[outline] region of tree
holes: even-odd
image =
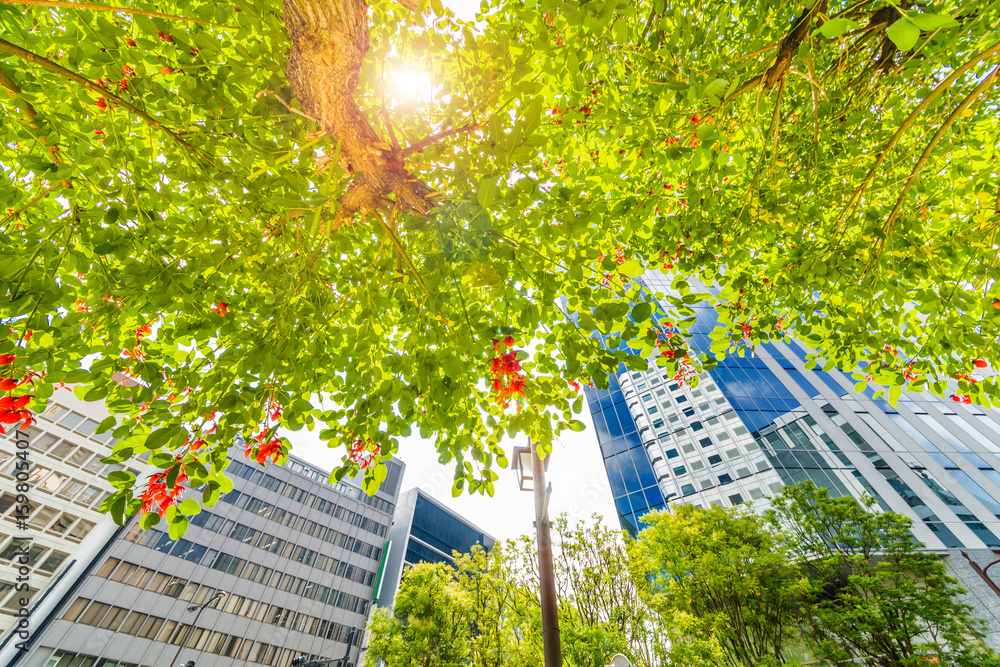
[[[647,580],[644,593],[650,605],[667,618],[675,618],[689,627],[694,626],[713,636],[719,650],[700,642],[684,644],[680,664],[691,659],[714,660],[721,654],[729,666],[742,667],[786,662],[788,647],[797,637],[797,600],[807,586],[774,534],[768,530],[761,519],[743,507],[706,509],[690,505],[678,505],[670,512],[652,512],[645,517],[648,527],[641,531],[633,549],[637,580]]]
[[[406,600],[409,606],[395,605],[396,620],[386,611],[369,625],[372,660],[385,659],[389,666],[409,665],[405,657],[421,653],[420,638],[411,640],[404,630],[407,623],[427,636],[451,632],[448,618],[441,619],[435,610],[434,599],[441,599],[440,609],[450,609],[448,598],[459,598],[467,603],[462,616],[463,629],[453,632],[467,649],[460,664],[472,667],[510,667],[541,663],[543,652],[537,573],[537,555],[532,539],[526,538],[498,544],[488,551],[477,546],[468,554],[455,553],[454,571],[442,565],[436,572],[450,572],[447,583],[435,578],[433,590],[409,570],[400,587],[399,600]],[[601,527],[600,517],[595,516],[593,525],[581,522],[572,527],[563,515],[554,522],[558,538],[554,546],[557,557],[556,573],[564,664],[570,667],[604,667],[616,653],[623,653],[638,667],[653,667],[662,653],[666,630],[657,626],[657,619],[639,599],[621,533]],[[415,598],[422,601],[417,614],[411,602]],[[437,622],[444,622],[438,632],[432,629]]]
[[[393,613],[381,607],[374,613],[368,627],[369,642],[365,665],[373,667],[383,660],[392,667],[454,667],[467,664],[470,638],[470,601],[463,590],[455,585],[453,573],[447,564],[419,563],[408,568],[397,595]]]
[[[775,497],[769,515],[771,525],[783,536],[784,547],[809,571],[816,585],[803,610],[818,654],[834,662],[857,657],[858,663],[875,667],[905,667],[932,663],[944,665],[999,665],[1000,659],[982,645],[982,623],[970,615],[971,609],[954,598],[964,592],[946,572],[944,564],[936,555],[919,551],[921,545],[910,535],[911,520],[897,513],[872,511],[876,500],[866,495],[861,503],[849,496],[830,498],[826,490],[807,482],[794,487],[786,487]]]
[[[435,439],[443,461],[456,463],[455,491],[489,492],[505,459],[500,438],[526,432],[545,450],[582,407],[581,382],[605,386],[609,370],[645,367],[649,356],[683,381],[721,356],[791,332],[817,349],[816,363],[859,371],[859,382],[877,382],[893,401],[905,387],[987,404],[1000,398],[996,377],[975,376],[978,367],[996,363],[1000,300],[997,279],[996,56],[999,3],[841,1],[704,3],[690,0],[602,3],[554,0],[486,2],[478,22],[457,21],[438,1],[254,0],[234,6],[166,0],[153,9],[37,0],[6,0],[0,52],[0,85],[6,117],[0,144],[4,245],[0,254],[5,369],[3,423],[29,421],[62,382],[88,400],[104,400],[117,418],[100,425],[117,436],[116,461],[146,452],[162,472],[153,489],[121,474],[107,508],[117,517],[145,510],[144,526],[165,515],[176,537],[186,527],[176,480],[188,478],[210,505],[225,488],[226,449],[241,435],[254,459],[281,461],[290,446],[276,425],[294,430],[323,422],[322,439],[346,451],[337,478],[362,472],[370,492],[383,479],[399,438],[415,431]],[[714,343],[687,344],[694,304],[708,300],[720,317]],[[640,275],[656,267],[676,273],[676,293],[661,309],[643,287]],[[405,99],[386,82],[407,77],[418,62],[435,86],[425,99]],[[685,276],[718,283],[718,294],[690,293]]]

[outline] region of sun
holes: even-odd
[[[433,101],[435,94],[435,87],[428,73],[413,65],[404,64],[394,71],[387,81],[390,95],[395,102],[413,106],[421,106]]]

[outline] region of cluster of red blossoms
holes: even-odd
[[[140,497],[142,504],[140,513],[155,511],[162,518],[169,507],[175,505],[185,489],[182,485],[188,478],[184,470],[184,465],[182,462],[173,489],[168,488],[167,481],[168,471],[163,471],[152,474],[147,481],[147,487]]]
[[[219,315],[224,317],[228,311],[228,303],[220,301],[217,305],[211,308],[210,310],[219,314]]]
[[[34,396],[28,395],[13,396],[9,395],[0,397],[0,424],[12,425],[17,424],[14,429],[22,429],[36,422],[30,410],[24,409]],[[23,378],[16,378],[12,377],[14,363],[16,358],[16,354],[2,354],[0,358],[0,367],[7,367],[6,377],[0,380],[0,391],[13,391],[23,385],[32,383],[39,375],[33,372],[29,372]],[[0,434],[7,431],[0,425]]]
[[[514,340],[512,336],[506,336],[502,342],[494,339],[492,343],[495,352],[501,353],[501,344],[509,350],[491,360],[492,387],[495,399],[498,404],[505,408],[509,407],[511,399],[519,396],[525,398],[524,388],[527,376],[523,374],[521,365],[517,358],[517,352],[513,350]]]
[[[353,462],[358,464],[362,470],[373,464],[376,458],[380,453],[380,445],[376,444],[373,449],[369,449],[368,445],[372,442],[371,439],[363,440],[359,438],[350,446],[348,453],[348,458]]]
[[[672,379],[682,386],[688,384],[690,379],[698,374],[687,350],[684,338],[679,332],[673,331],[657,332],[657,346],[660,351],[659,356],[677,361],[678,369]],[[673,327],[673,322],[666,322],[666,327]]]
[[[268,440],[268,436],[271,431],[270,429],[266,429],[255,435],[252,441],[247,443],[245,458],[253,458],[258,464],[265,464],[269,458],[276,463],[284,453],[284,449],[283,444],[280,438],[274,437]]]
[[[954,394],[950,396],[953,401],[965,404],[971,404],[972,400],[969,394]],[[973,378],[967,374],[958,374],[954,377],[959,380],[963,380],[971,384],[976,384],[980,381]],[[973,361],[973,365],[977,368],[987,368],[989,363],[982,359],[977,359]]]

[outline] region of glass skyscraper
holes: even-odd
[[[853,379],[839,371],[806,370],[806,348],[793,340],[766,344],[743,356],[728,356],[714,369],[701,374],[699,387],[681,386],[655,364],[644,372],[621,371],[606,390],[588,390],[588,399],[622,527],[635,535],[643,514],[680,501],[702,506],[750,503],[757,511],[767,508],[767,497],[782,488],[809,479],[835,495],[873,495],[883,509],[901,513],[913,519],[913,534],[931,550],[1000,548],[1000,412],[942,400],[927,393],[902,395],[896,408],[873,396],[875,392],[855,393]],[[710,350],[709,332],[716,326],[715,309],[704,303],[691,306],[699,317],[691,343],[696,350]],[[653,291],[671,292],[668,279],[660,273],[646,274],[646,285]]]

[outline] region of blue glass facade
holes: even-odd
[[[896,409],[868,391],[855,395],[853,380],[839,371],[806,370],[807,349],[794,341],[786,340],[758,347],[752,354],[728,356],[701,376],[699,388],[680,386],[655,365],[644,373],[620,371],[608,390],[587,392],[597,434],[622,527],[634,534],[642,528],[641,516],[670,502],[726,505],[747,502],[764,509],[770,496],[784,486],[810,479],[835,495],[873,495],[883,509],[905,513],[915,521],[914,534],[934,548],[1000,547],[1000,485],[1000,413],[946,404],[930,396],[904,395]],[[695,349],[710,350],[710,332],[717,324],[714,308],[698,303],[691,344]],[[654,273],[645,277],[650,289],[671,291],[664,277]]]
[[[400,582],[406,567],[420,562],[443,563],[453,563],[453,552],[468,553],[476,543],[490,550],[496,542],[494,538],[429,496],[420,489],[414,488],[400,495],[389,532],[388,552],[380,590],[376,592],[376,605],[391,607]]]

